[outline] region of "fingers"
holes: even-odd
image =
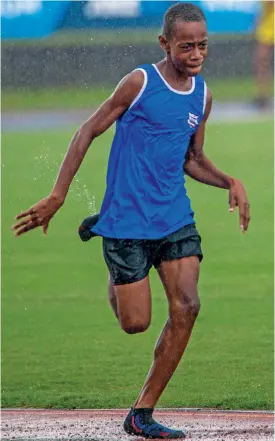
[[[21,213],[15,217],[16,220],[20,219],[29,215],[34,215],[35,213],[35,212],[34,208],[31,208]]]
[[[239,209],[239,218],[240,228],[243,234],[247,231],[250,220],[250,207],[249,203],[247,199],[245,190],[241,182],[237,181],[236,184],[231,187],[229,193],[229,212],[233,212],[236,207],[240,208]]]
[[[12,227],[12,230],[16,230],[22,226],[26,225],[30,222],[41,221],[41,219],[39,219],[37,214],[33,212],[33,214],[25,215],[25,218],[21,221],[16,224]],[[21,214],[20,217],[22,217]]]
[[[12,230],[16,230],[22,226],[23,226],[29,223],[30,222],[35,221],[37,218],[38,217],[33,215],[29,215],[25,217],[26,218],[16,224],[12,227]]]
[[[250,219],[250,206],[248,202],[245,203],[244,212],[244,219],[243,226],[244,234],[247,230],[249,225]]]
[[[247,231],[250,220],[250,206],[248,202],[246,200],[239,208],[239,213],[240,227],[243,234]]]
[[[43,223],[43,219],[38,217],[35,213],[31,215],[27,215],[24,219],[13,226],[12,229],[15,233],[15,236],[19,236],[24,233],[37,227],[42,225]]]
[[[43,233],[46,234],[47,234],[49,225],[49,222],[45,224],[42,226]]]
[[[239,220],[240,228],[243,234],[247,231],[250,220],[250,206],[245,196],[245,194],[239,194],[234,192],[230,192],[229,195],[229,206],[230,204],[229,212],[233,212],[236,207],[240,208],[239,209]]]
[[[229,212],[233,212],[237,205],[237,201],[234,195],[233,196],[231,192],[229,192]]]
[[[27,232],[39,226],[39,223],[34,221],[30,221],[25,224],[23,224],[23,227],[17,229],[15,235],[16,237],[22,235],[22,234]]]
[[[57,207],[53,200],[48,197],[41,200],[30,208],[17,215],[15,219],[19,221],[11,228],[14,232],[15,236],[19,236],[37,227],[42,226],[44,234],[47,234],[49,222],[52,217],[60,206]]]

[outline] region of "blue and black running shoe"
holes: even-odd
[[[134,409],[132,408],[126,418],[124,422],[124,429],[126,433],[133,435],[151,439],[182,439],[186,436],[183,431],[179,430],[175,430],[164,426],[155,421],[152,417],[153,409]]]
[[[81,240],[85,242],[94,237],[98,235],[90,230],[95,226],[99,219],[99,214],[95,214],[84,219],[80,226],[79,225],[78,232]]]

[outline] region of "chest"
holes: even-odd
[[[137,110],[143,118],[145,123],[152,127],[160,130],[184,133],[190,136],[196,131],[199,126],[203,116],[203,100],[193,92],[192,94],[177,94],[168,90],[165,88],[151,88],[145,95]]]

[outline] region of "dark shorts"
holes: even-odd
[[[196,255],[201,262],[203,257],[201,247],[201,239],[194,224],[190,224],[163,238],[158,240],[132,239],[121,239],[103,238],[103,254],[111,276],[112,281],[115,285],[119,285],[133,283],[143,279],[147,276],[152,266],[158,268],[163,261],[168,261]]]

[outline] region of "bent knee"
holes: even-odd
[[[201,307],[199,298],[188,298],[188,297],[181,301],[177,302],[175,306],[170,310],[170,318],[175,322],[180,325],[181,323],[184,324],[188,321],[195,321],[200,311],[200,307]]]
[[[150,325],[150,321],[126,321],[124,322],[120,322],[121,327],[123,331],[124,331],[128,334],[133,334],[145,332],[149,327]]]
[[[189,315],[194,316],[192,317],[197,317],[200,311],[201,306],[199,298],[195,300],[193,300],[189,302],[183,307]]]

